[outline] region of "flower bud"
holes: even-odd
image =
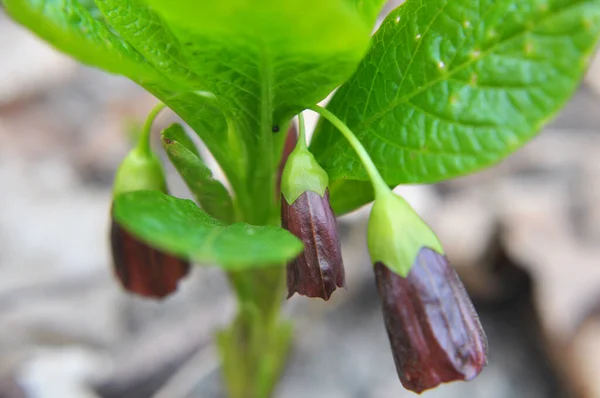
[[[282,226],[304,242],[304,251],[294,260],[287,264],[287,274],[288,298],[297,293],[310,297],[320,297],[325,300],[329,299],[332,293],[336,288],[345,286],[344,270],[337,230],[336,221],[330,204],[328,191],[322,196],[312,191],[306,191],[297,198],[290,206],[282,196]]]
[[[458,276],[444,256],[428,248],[423,248],[419,253],[407,278],[398,275],[381,262],[374,264],[378,290],[382,301],[384,318],[398,375],[404,387],[418,393],[437,386],[441,383],[459,380],[469,381],[479,374],[487,362],[487,340],[474,308]]]
[[[128,232],[111,216],[111,230],[110,237],[114,271],[122,286],[129,292],[148,297],[162,298],[175,291],[179,280],[189,273],[190,266],[188,262],[179,258],[153,248]],[[145,153],[136,148],[129,153],[120,166],[115,177],[114,190],[114,196],[127,192],[141,190],[157,190],[166,193],[166,182],[160,161],[153,153]]]
[[[304,251],[294,260],[289,263],[287,269],[288,298],[297,293],[310,297],[320,297],[327,301],[336,288],[345,286],[344,270],[335,217],[329,202],[328,185],[328,176],[306,147],[303,133],[289,157],[283,172],[281,184],[282,194],[281,208],[282,226],[300,239],[304,245]]]
[[[472,380],[486,364],[487,340],[474,308],[458,276],[444,255],[440,244],[436,236],[403,198],[390,193],[375,200],[369,221],[368,242],[370,255],[374,264],[378,290],[382,301],[384,318],[398,374],[404,387],[418,393],[437,386],[441,383],[458,380]]]

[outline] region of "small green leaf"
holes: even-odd
[[[466,174],[496,163],[528,141],[555,115],[577,87],[598,39],[600,28],[600,0],[408,0],[390,14],[374,37],[374,44],[352,78],[340,88],[328,106],[329,110],[343,120],[364,145],[388,184],[434,182]],[[321,121],[310,148],[333,180],[348,179],[367,180],[367,175],[358,158],[342,136],[327,121]]]
[[[202,208],[210,215],[226,223],[230,223],[235,217],[232,201],[227,190],[222,183],[214,179],[211,170],[203,161],[200,157],[195,146],[187,136],[183,128],[180,124],[173,124],[161,133],[163,146],[169,158],[179,173]]]
[[[113,213],[115,220],[131,233],[143,241],[161,250],[205,264],[216,265],[228,271],[233,271],[284,264],[302,251],[302,243],[290,233],[282,228],[271,226],[254,226],[242,223],[226,225],[209,216],[189,200],[179,199],[154,191],[135,191],[116,196],[113,206]]]
[[[370,181],[363,181],[342,179],[340,180],[331,181],[329,188],[330,198],[330,203],[336,215],[339,216],[350,212],[374,200],[374,192],[372,184]]]
[[[193,154],[198,157],[200,157],[200,153],[198,149],[192,140],[187,134],[183,126],[177,123],[175,123],[170,126],[161,132],[161,137],[163,141],[163,146],[165,143],[165,141],[175,141],[180,144],[186,149]]]
[[[109,72],[123,74],[137,81],[153,81],[158,79],[158,74],[129,44],[118,37],[100,20],[96,8],[88,0],[83,4],[76,0],[4,0],[4,4],[10,16],[15,20],[28,27],[38,35],[59,49],[70,54],[86,64],[99,67]]]

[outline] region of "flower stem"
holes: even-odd
[[[141,154],[149,156],[151,151],[150,146],[150,138],[152,126],[155,120],[158,115],[166,106],[164,103],[160,102],[151,110],[147,117],[142,129],[137,146],[137,149]]]
[[[299,126],[299,130],[298,143],[300,143],[305,149],[306,147],[305,122],[304,116],[300,112],[297,116],[298,118]]]
[[[338,118],[332,113],[326,109],[318,105],[315,105],[309,109],[319,114],[331,123],[343,134],[359,157],[365,168],[373,186],[376,198],[383,197],[391,193],[391,190],[385,182],[365,148],[350,129]]]

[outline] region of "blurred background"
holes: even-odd
[[[235,306],[223,274],[212,268],[195,268],[174,296],[161,303],[127,296],[113,279],[108,250],[108,228],[112,178],[118,164],[129,148],[128,131],[143,120],[156,101],[128,80],[85,67],[56,52],[10,20],[0,11],[0,398],[166,398],[223,398],[212,335],[232,317]],[[436,230],[477,306],[490,343],[489,365],[474,382],[449,384],[427,393],[423,397],[468,398],[600,398],[600,63],[593,65],[576,95],[545,131],[501,165],[472,176],[432,186],[400,187],[400,191]],[[285,313],[296,320],[296,339],[288,366],[274,397],[281,398],[400,398],[414,395],[403,389],[395,373],[365,243],[367,208],[338,220],[346,265],[348,291],[337,291],[330,302],[294,297],[285,304]],[[184,186],[170,168],[171,190],[176,196],[189,196]],[[158,130],[176,118],[165,114],[155,123]]]

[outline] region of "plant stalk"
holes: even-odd
[[[278,265],[271,267],[257,267],[251,270],[228,273],[228,278],[237,298],[238,312],[232,324],[217,334],[217,344],[221,355],[223,375],[229,398],[270,398],[286,362],[292,335],[292,324],[281,319],[280,312],[285,286],[285,267]],[[237,192],[239,220],[258,225],[278,223],[280,218],[276,216],[276,200],[266,201],[265,189],[255,188],[265,186],[264,182],[260,184],[254,184],[254,190],[249,190],[247,183],[243,192]],[[270,197],[275,198],[275,177],[269,191]]]
[[[147,156],[151,156],[150,142],[150,138],[153,124],[156,118],[161,111],[166,108],[166,105],[161,102],[154,106],[154,107],[149,113],[142,128],[139,139],[138,144],[136,148],[140,153]]]

